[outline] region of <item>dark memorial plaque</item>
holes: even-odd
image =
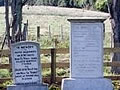
[[[41,77],[40,68],[41,68],[40,61],[40,47],[38,43],[32,42],[18,42],[20,43],[16,43],[11,46],[11,49],[12,63],[13,76],[14,84],[18,85],[16,84],[39,84],[43,81],[41,81]]]
[[[99,22],[97,23],[92,22],[90,23],[76,23],[72,22],[71,27],[71,77],[81,78],[84,77],[94,77],[95,78],[99,77],[103,77],[103,28],[104,30],[103,26],[103,23]]]

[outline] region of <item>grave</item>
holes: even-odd
[[[104,25],[103,23],[104,19],[92,19],[90,18],[86,19],[83,18],[79,19],[71,19],[67,20],[70,21],[71,25],[71,33],[70,37],[71,41],[70,45],[70,78],[64,79],[62,81],[62,90],[113,90],[112,84],[111,80],[107,79],[106,80],[103,76],[103,47]]]
[[[48,86],[46,84],[42,84],[41,66],[40,61],[40,47],[38,43],[25,41],[23,42],[19,42],[11,45],[11,49],[12,65],[13,77],[13,81],[14,85],[11,85],[7,87],[7,90],[48,90]]]

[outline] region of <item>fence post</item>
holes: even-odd
[[[51,28],[49,24],[48,28],[49,32],[49,38],[51,38]]]
[[[40,37],[40,26],[37,26],[37,41],[39,41]]]
[[[56,82],[56,50],[57,49],[53,48],[51,50],[51,84]]]
[[[25,41],[27,40],[28,32],[28,22],[23,24],[25,25],[24,26],[22,34],[22,39],[20,40]]]

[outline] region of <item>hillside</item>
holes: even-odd
[[[50,24],[50,28],[52,35],[59,35],[60,33],[61,25],[63,28],[63,30],[65,35],[67,34],[68,36],[70,26],[68,21],[66,20],[69,18],[74,17],[72,18],[85,17],[102,18],[106,18],[110,15],[107,13],[106,13],[95,11],[90,11],[82,9],[70,8],[57,7],[45,6],[25,6],[23,9],[23,23],[27,21],[28,19],[29,25],[29,33],[30,37],[32,35],[33,37],[36,36],[36,30],[37,26],[40,26],[41,28],[41,32],[42,36],[44,34],[48,35],[49,30],[48,29],[48,28]],[[4,12],[4,7],[0,7],[0,28],[1,26],[0,31],[1,31],[0,36],[2,36],[5,30],[5,25],[4,14],[5,10]]]
[[[96,16],[97,17],[108,17],[108,13],[101,12],[97,11],[91,11],[83,9],[73,8],[58,7],[48,6],[24,6],[23,10],[23,14],[27,14],[38,15],[51,15],[66,16],[79,16],[77,17],[84,16],[84,17],[87,16],[92,17]],[[4,14],[5,10],[4,12],[4,7],[0,7],[0,14]]]

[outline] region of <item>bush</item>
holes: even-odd
[[[59,87],[55,85],[51,85],[49,88],[49,90],[60,90],[60,88]]]
[[[10,77],[10,74],[8,70],[6,69],[0,69],[0,78]]]
[[[108,0],[97,0],[95,4],[95,8],[100,11],[108,12],[107,1]]]

